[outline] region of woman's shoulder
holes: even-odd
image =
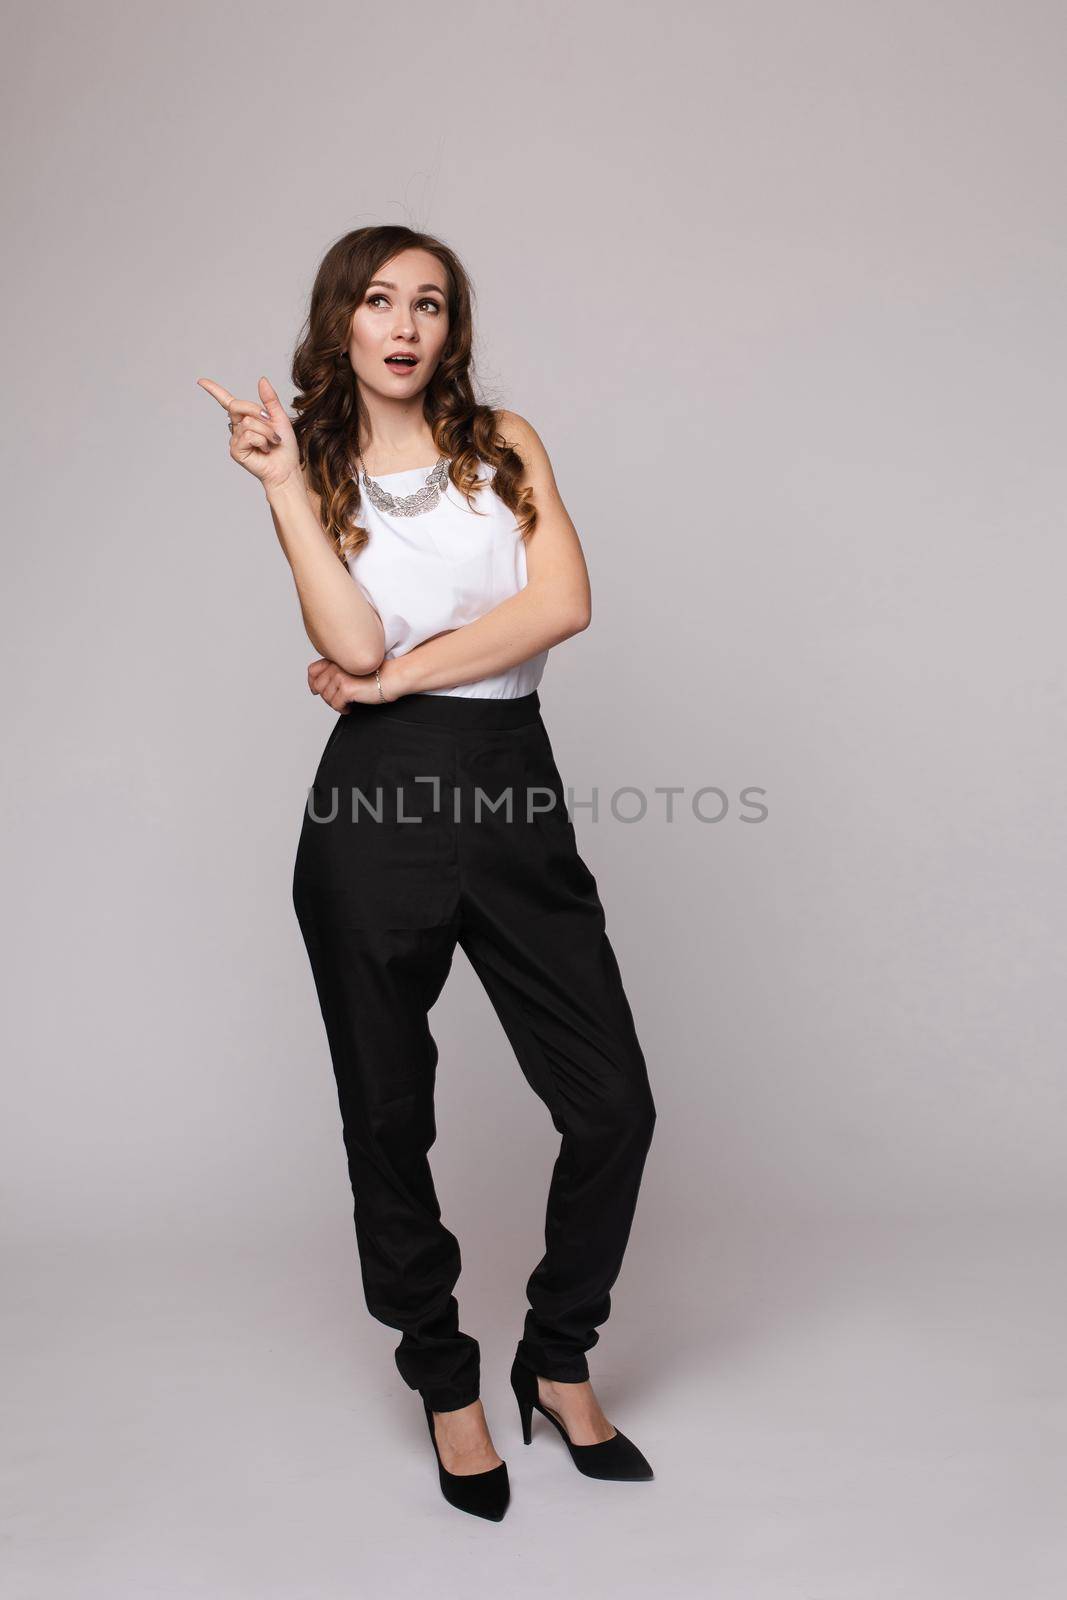
[[[536,433],[529,421],[519,414],[511,410],[496,408],[494,412],[498,433],[505,443],[516,449],[522,455],[524,445],[527,449],[533,441],[540,442]]]
[[[529,481],[536,481],[551,473],[551,465],[545,445],[530,420],[513,411],[498,408],[495,413],[499,435],[515,450],[522,460],[525,471],[523,476]]]

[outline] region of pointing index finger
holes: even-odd
[[[205,378],[197,378],[197,383],[216,399],[224,409],[228,410],[235,398],[223,386]]]

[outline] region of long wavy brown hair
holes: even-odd
[[[520,455],[499,433],[497,410],[476,400],[471,375],[473,334],[473,293],[468,275],[453,250],[435,237],[400,225],[366,226],[343,235],[328,249],[315,276],[306,323],[293,356],[292,377],[296,389],[293,425],[308,486],[319,496],[322,523],[341,560],[357,555],[369,536],[354,520],[362,499],[355,465],[364,413],[348,351],[352,318],[370,284],[388,260],[404,249],[419,248],[437,257],[445,273],[450,336],[423,395],[424,411],[439,455],[450,458],[448,476],[472,507],[471,496],[480,475],[480,461],[496,467],[492,490],[515,513],[522,539],[527,539],[536,525],[537,513],[530,490],[518,484],[525,465]]]

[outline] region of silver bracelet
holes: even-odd
[[[387,703],[382,687],[379,669],[375,668],[375,674],[381,703]]]

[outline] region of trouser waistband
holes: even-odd
[[[541,713],[538,690],[519,697],[504,699],[425,693],[413,693],[386,703],[351,702],[347,715],[370,718],[394,718],[400,721],[426,724],[458,729],[485,729],[512,728],[536,721]]]

